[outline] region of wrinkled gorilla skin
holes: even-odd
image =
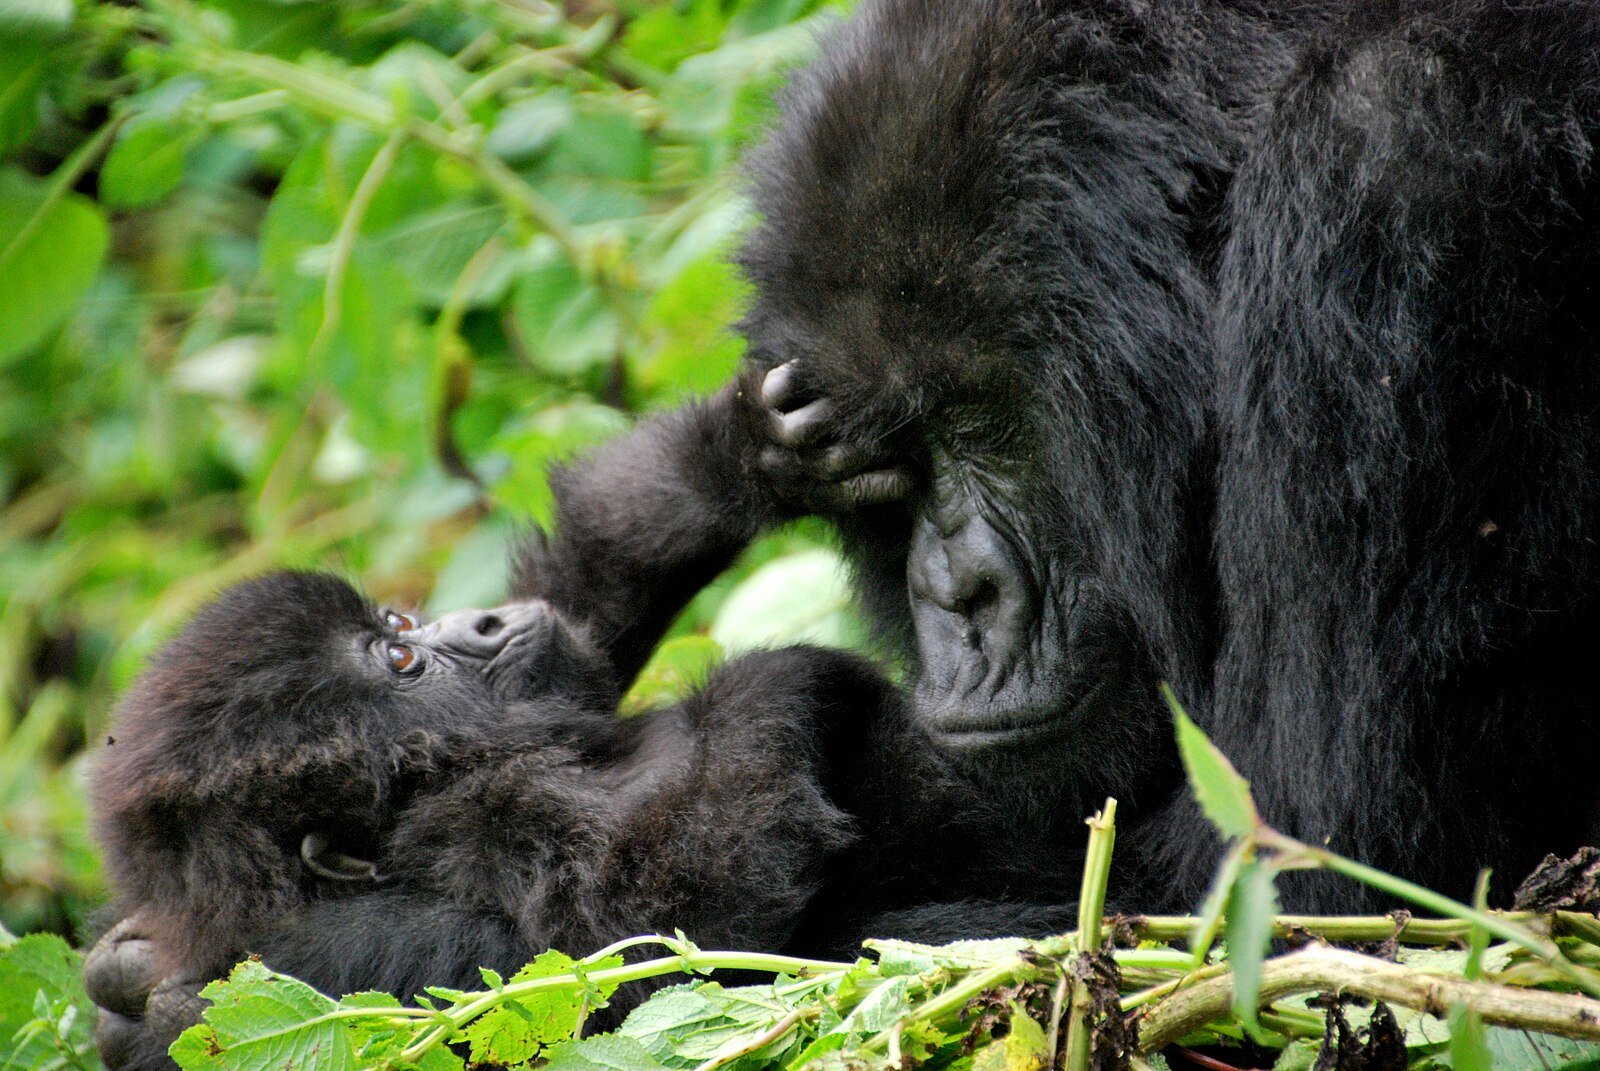
[[[761,224],[742,254],[757,296],[747,320],[753,392],[764,370],[781,367],[778,434],[826,469],[828,446],[868,443],[921,474],[921,490],[903,507],[861,507],[839,520],[861,590],[885,633],[903,637],[916,667],[915,716],[943,746],[1016,802],[1018,847],[1078,841],[1077,821],[1107,792],[1124,801],[1118,900],[1140,911],[1193,905],[1213,870],[1217,847],[1175,777],[1169,719],[1152,694],[1163,677],[1252,781],[1265,815],[1285,831],[1462,895],[1483,865],[1512,882],[1546,851],[1574,847],[1595,793],[1582,767],[1600,732],[1591,677],[1600,527],[1600,377],[1587,366],[1600,338],[1593,141],[1600,121],[1600,10],[1569,2],[1221,3],[882,0],[867,7],[787,93],[781,124],[754,164]],[[1296,909],[1362,909],[1365,892],[1298,873],[1284,882]],[[810,399],[830,400],[823,428],[803,414]]]

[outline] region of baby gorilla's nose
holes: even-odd
[[[492,610],[465,609],[445,614],[426,628],[433,630],[432,640],[439,645],[473,657],[488,659],[498,654],[512,638],[529,628],[541,617],[544,607],[540,601],[506,605]]]

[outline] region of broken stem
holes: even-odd
[[[1399,1005],[1443,1018],[1455,1004],[1477,1011],[1484,1022],[1585,1040],[1600,1040],[1600,1001],[1579,995],[1529,990],[1422,972],[1341,949],[1315,946],[1264,963],[1260,998],[1263,1003],[1302,992],[1331,991]],[[1153,1052],[1227,1013],[1233,998],[1232,974],[1223,974],[1174,991],[1160,1002],[1145,1006],[1138,1025],[1140,1051]]]

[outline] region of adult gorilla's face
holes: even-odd
[[[907,563],[907,585],[919,672],[914,695],[918,715],[950,746],[967,749],[1026,744],[1043,737],[1070,736],[1089,731],[1128,686],[1132,644],[1125,623],[1071,536],[1067,511],[1051,508],[1058,493],[1039,464],[1049,450],[974,441],[954,441],[947,429],[929,444],[928,484],[914,511]],[[1059,518],[1041,526],[1041,518]]]

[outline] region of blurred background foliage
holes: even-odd
[[[639,415],[720,385],[738,360],[742,283],[726,259],[749,215],[739,196],[738,156],[769,114],[774,89],[843,5],[820,0],[207,0],[0,0],[0,924],[76,934],[103,892],[84,817],[84,748],[102,736],[117,692],[196,605],[230,582],[274,566],[330,568],[358,579],[381,601],[432,608],[492,604],[503,592],[507,543],[550,512],[547,464],[625,429]],[[803,637],[836,644],[860,641],[823,534],[803,525],[765,539],[688,611],[630,698],[634,706],[671,694],[728,648]]]

